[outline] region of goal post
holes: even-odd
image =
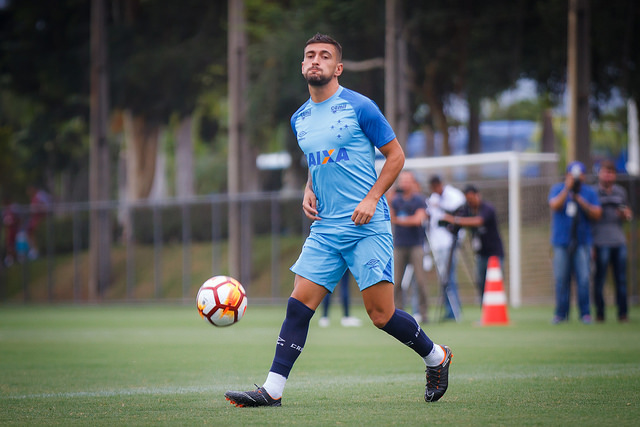
[[[532,163],[539,164],[549,163],[556,164],[559,159],[558,153],[537,153],[510,151],[448,156],[409,158],[405,159],[404,170],[436,173],[457,168],[467,169],[473,167],[489,165],[502,165],[506,167],[506,177],[508,181],[508,220],[509,242],[508,248],[509,262],[509,302],[512,307],[520,307],[522,303],[522,239],[521,182],[524,165]],[[481,174],[471,176],[466,181],[475,181],[484,179]],[[385,160],[378,160],[375,166],[379,172]]]

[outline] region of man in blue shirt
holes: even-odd
[[[403,309],[405,301],[402,282],[410,277],[413,292],[412,305],[414,318],[420,323],[428,323],[427,279],[423,266],[425,233],[424,225],[427,219],[425,196],[421,194],[419,185],[413,173],[409,171],[404,171],[399,175],[396,193],[392,198],[390,207],[391,221],[394,227],[394,260],[395,280],[394,299],[397,308]],[[407,270],[408,265],[412,266],[411,270]]]
[[[302,204],[305,215],[313,221],[310,234],[306,240],[299,258],[291,268],[295,274],[294,289],[288,301],[286,314],[276,345],[275,355],[265,383],[255,390],[246,392],[228,391],[224,396],[235,406],[280,406],[282,394],[291,369],[304,347],[311,318],[327,293],[332,292],[348,267],[360,288],[367,312],[374,325],[413,349],[425,361],[427,382],[424,400],[437,401],[447,389],[451,351],[448,347],[433,344],[410,314],[395,308],[393,296],[393,245],[388,205],[384,195],[399,174],[404,164],[404,154],[391,127],[373,101],[338,84],[338,77],[343,73],[342,46],[329,36],[317,34],[305,44],[301,71],[308,84],[310,98],[292,116],[291,125],[310,168]],[[378,177],[374,165],[376,146],[387,159]]]
[[[585,166],[581,162],[575,161],[568,165],[564,182],[555,184],[550,190],[548,202],[552,212],[551,235],[551,243],[553,247],[553,264],[556,298],[556,308],[552,322],[556,324],[568,320],[570,301],[570,284],[572,273],[575,277],[577,288],[579,309],[581,321],[586,324],[591,324],[589,291],[590,265],[592,238],[591,221],[596,221],[600,218],[602,211],[596,192],[592,187],[583,184],[584,180]]]

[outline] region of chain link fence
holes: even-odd
[[[55,203],[49,206],[35,236],[39,249],[37,258],[20,239],[15,260],[9,260],[6,241],[9,231],[7,226],[3,227],[1,252],[5,261],[0,268],[0,301],[11,303],[88,303],[89,216],[92,210],[99,209],[111,217],[113,242],[108,260],[109,280],[98,289],[97,302],[170,301],[192,301],[201,283],[213,275],[229,274],[227,250],[229,199],[225,194],[212,196],[131,203]],[[301,210],[302,192],[241,194],[239,201],[244,225],[248,231],[241,243],[243,256],[240,277],[254,303],[279,303],[287,298],[293,287],[293,275],[288,269],[295,261],[311,226]],[[521,299],[523,304],[552,304],[554,296],[549,238],[550,216],[547,199],[550,186],[563,178],[523,177],[520,181]],[[509,246],[511,242],[507,220],[509,214],[508,179],[472,179],[485,199],[496,207],[505,249],[505,290],[509,293]],[[460,295],[464,305],[479,302],[474,283],[474,259],[469,242],[462,241],[458,275]],[[638,241],[637,218],[627,226],[629,248],[629,294],[632,302],[637,302]],[[630,196],[630,202],[638,218],[638,181],[620,177]],[[430,305],[437,303],[440,291],[436,271],[427,271]],[[17,233],[22,232],[32,212],[28,206],[12,206],[19,220]],[[447,182],[462,189],[473,174],[468,169],[462,180],[453,175]],[[427,188],[427,176],[419,176],[423,189]],[[612,303],[611,286],[607,286],[608,302]],[[357,297],[353,303],[361,304]]]

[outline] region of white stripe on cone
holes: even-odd
[[[495,282],[500,281],[502,280],[502,276],[501,271],[499,268],[489,268],[487,271],[486,277],[486,281],[489,282]]]
[[[486,325],[497,324],[508,324],[507,301],[503,286],[502,272],[497,257],[492,256],[489,260],[485,283],[485,289],[482,300],[482,324]]]
[[[496,291],[489,291],[484,293],[483,300],[483,305],[506,305],[507,299],[506,301],[506,296],[504,292]]]

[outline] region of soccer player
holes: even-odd
[[[248,392],[226,391],[225,398],[237,406],[280,406],[284,387],[293,366],[304,347],[311,318],[327,293],[332,292],[348,267],[359,286],[366,310],[373,324],[411,348],[423,359],[426,366],[425,401],[430,402],[439,400],[447,390],[449,365],[452,355],[450,347],[437,345],[430,340],[411,315],[395,308],[393,294],[393,244],[388,206],[384,194],[393,183],[404,165],[404,153],[391,127],[378,108],[369,98],[338,85],[338,77],[343,73],[342,46],[330,36],[317,34],[305,44],[301,73],[307,81],[310,97],[292,116],[291,123],[299,145],[306,157],[309,169],[308,180],[304,192],[302,207],[306,216],[314,221],[299,257],[291,269],[295,274],[294,289],[287,303],[286,315],[277,340],[274,358],[264,385]],[[385,163],[378,177],[374,168],[375,146],[385,157]]]

